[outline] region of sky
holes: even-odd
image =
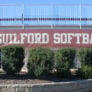
[[[92,4],[92,0],[0,0],[0,4],[78,4],[82,3],[83,4]]]

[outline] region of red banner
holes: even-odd
[[[19,45],[27,47],[47,47],[54,48],[69,47],[92,47],[92,30],[78,29],[66,29],[68,30],[64,29],[27,29],[19,30],[15,29],[17,30],[0,30],[0,47],[10,45]]]

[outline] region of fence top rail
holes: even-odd
[[[81,6],[79,5],[86,6],[92,6],[92,4],[83,4],[79,3],[81,4],[0,4],[0,6],[20,6],[18,5],[25,6]]]

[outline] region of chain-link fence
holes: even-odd
[[[81,25],[92,25],[92,13],[91,11],[92,5],[84,5],[78,4],[72,5],[65,4],[61,5],[0,5],[0,26],[15,25],[77,25],[81,27]]]

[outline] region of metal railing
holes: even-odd
[[[92,5],[88,5],[74,4],[75,5],[68,4],[58,5],[60,4],[56,5],[0,5],[0,26],[13,25],[52,25],[50,26],[57,25],[79,25],[81,28],[81,25],[92,25],[92,15],[91,8],[92,10]]]

